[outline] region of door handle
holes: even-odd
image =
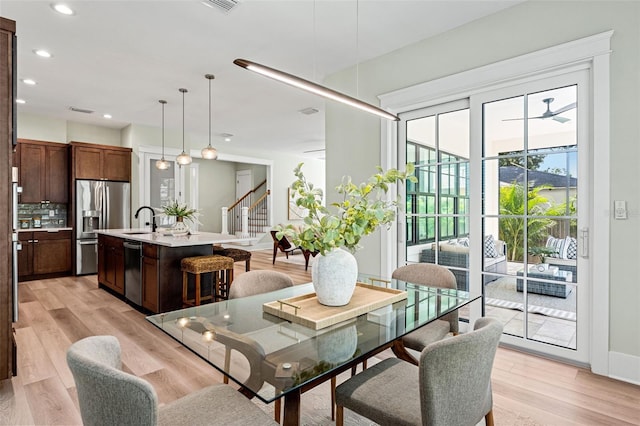
[[[589,254],[589,229],[585,227],[579,231],[580,233],[580,241],[581,239],[580,248],[580,256],[584,258],[588,258]]]

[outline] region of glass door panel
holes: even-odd
[[[505,326],[505,334],[573,350],[577,349],[577,238],[578,145],[577,84],[543,90],[526,92],[517,96],[487,101],[482,104],[483,141],[482,158],[483,182],[482,224],[484,243],[484,255],[482,272],[485,297],[485,314],[499,319]]]
[[[469,111],[465,102],[446,105],[416,113],[414,117],[407,119],[404,131],[405,144],[401,149],[401,156],[405,161],[416,165],[415,175],[417,183],[406,183],[406,236],[401,263],[433,263],[441,265],[451,270],[456,278],[459,289],[468,290],[469,286],[469,149]],[[468,314],[461,312],[461,318],[468,318]]]

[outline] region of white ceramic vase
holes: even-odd
[[[318,346],[318,359],[333,364],[337,364],[342,363],[352,358],[357,348],[358,339],[356,326],[353,324],[350,326],[335,330],[331,330],[322,335],[318,336],[317,340]]]
[[[317,256],[314,262],[312,270],[312,280],[319,303],[328,306],[343,306],[349,303],[354,291],[357,279],[358,272],[356,258],[349,252],[342,249],[335,249],[323,255]]]

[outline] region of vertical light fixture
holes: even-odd
[[[218,155],[217,150],[211,145],[212,125],[211,127],[212,117],[212,112],[211,81],[216,77],[212,74],[206,74],[205,77],[209,82],[209,142],[207,147],[203,148],[201,152],[202,158],[207,159],[217,159]]]
[[[160,100],[158,101],[162,106],[162,155],[161,159],[156,161],[155,166],[157,169],[162,170],[166,170],[170,168],[170,164],[166,159],[165,161],[164,152],[164,144],[165,146],[164,139],[164,118],[165,104],[168,102],[165,100]]]
[[[176,159],[176,161],[180,166],[192,164],[192,159],[190,155],[185,152],[185,117],[184,98],[185,94],[188,90],[184,88],[180,88],[179,90],[182,94],[182,123],[183,121],[182,138],[183,141],[182,146],[182,151],[180,155]]]

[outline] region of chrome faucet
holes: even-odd
[[[136,212],[134,217],[137,219],[141,210],[145,209],[149,209],[151,211],[152,215],[152,232],[156,232],[157,228],[155,211],[152,207],[148,206],[141,206]]]

